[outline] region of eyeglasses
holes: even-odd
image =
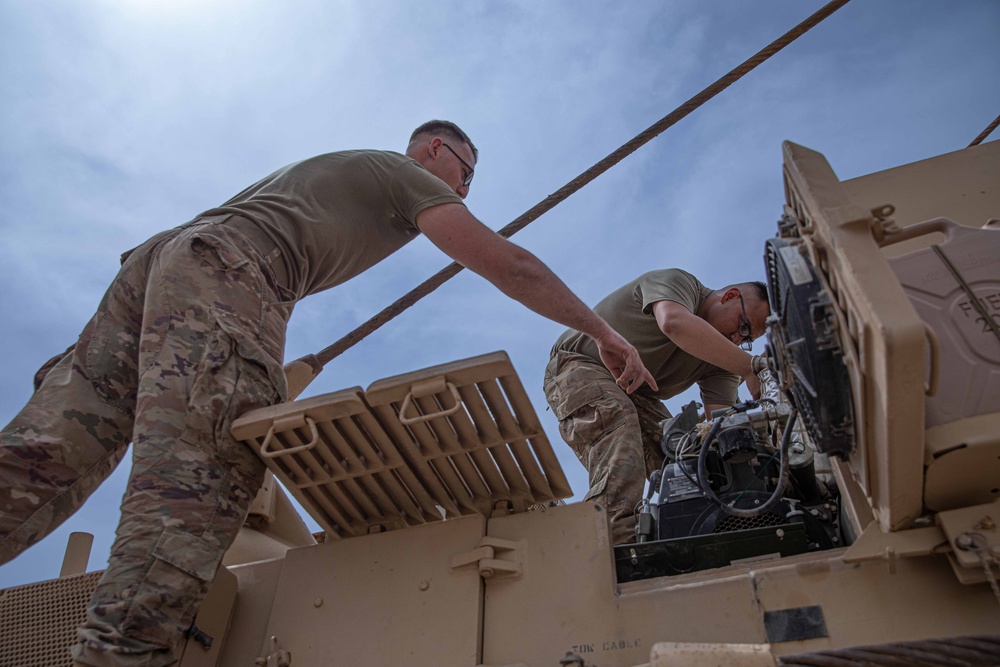
[[[461,157],[446,143],[442,142],[442,145],[450,151],[461,163],[467,170],[467,173],[463,173],[463,179],[462,185],[466,187],[470,186],[474,176],[474,168],[471,166]]]
[[[738,326],[738,333],[742,338],[739,346],[746,351],[752,351],[752,345],[753,339],[751,336],[751,325],[747,316],[743,296],[739,295],[742,311],[742,319]]]

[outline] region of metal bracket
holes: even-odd
[[[481,577],[488,579],[494,577],[519,578],[523,575],[524,549],[526,545],[525,541],[516,542],[488,537],[484,537],[477,548],[457,555],[452,558],[450,569],[454,570],[472,565],[476,566]],[[500,558],[501,554],[508,558]]]
[[[275,520],[277,511],[277,482],[272,471],[268,470],[265,474],[264,482],[251,504],[246,521],[252,527],[269,525]]]
[[[1000,499],[991,503],[937,513],[936,519],[952,548],[949,559],[957,577],[963,584],[981,583],[989,580],[993,564],[1000,562]]]
[[[872,521],[864,531],[845,553],[843,559],[845,563],[857,563],[874,560],[884,560],[888,562],[890,573],[895,573],[897,558],[926,556],[936,552],[949,541],[939,527],[933,526],[889,533],[883,533],[877,521]]]
[[[890,204],[885,204],[871,209],[870,211],[872,216],[871,229],[873,237],[880,243],[884,240],[886,236],[899,231],[900,228],[891,217],[895,212],[895,207]]]
[[[877,521],[872,521],[850,548],[843,554],[844,563],[856,563],[874,560],[887,560],[890,573],[894,573],[899,558],[924,556],[946,552],[958,580],[961,584],[993,583],[990,568],[1000,561],[1000,500],[991,503],[941,512],[936,515],[937,525],[888,533],[883,533]]]

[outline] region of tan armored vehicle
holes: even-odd
[[[1000,141],[841,183],[821,154],[790,143],[784,148],[787,201],[777,235],[764,245],[773,314],[769,327],[771,386],[761,401],[740,405],[700,425],[693,405],[663,425],[665,461],[642,508],[636,544],[611,548],[603,509],[590,503],[559,505],[572,492],[506,354],[489,354],[251,413],[233,428],[325,530],[318,543],[271,477],[183,647],[181,666],[308,667],[334,665],[545,666],[733,665],[996,664],[1000,661],[1000,272],[1000,221],[1000,174]],[[75,574],[71,556],[61,579],[0,591],[0,665],[68,665],[67,648],[99,573]]]

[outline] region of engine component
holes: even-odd
[[[775,392],[775,398],[739,404],[718,412],[709,430],[696,420],[697,404],[686,406],[683,414],[661,423],[665,461],[662,470],[656,472],[637,518],[636,544],[615,546],[615,560],[619,582],[698,571],[748,560],[786,556],[833,547],[841,543],[836,501],[816,478],[813,447],[795,427],[797,412]],[[659,498],[652,501],[654,488]]]
[[[719,450],[723,458],[728,461],[740,462],[748,460],[757,453],[753,430],[745,426],[737,426],[737,427],[720,430],[717,437]]]
[[[676,450],[679,442],[693,430],[700,421],[700,404],[692,401],[683,407],[680,413],[660,423],[663,434],[661,441],[661,450],[670,462],[676,459]]]

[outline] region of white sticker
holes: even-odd
[[[800,254],[798,246],[786,246],[779,249],[779,252],[787,267],[794,285],[801,285],[811,282],[813,278],[806,259]]]

